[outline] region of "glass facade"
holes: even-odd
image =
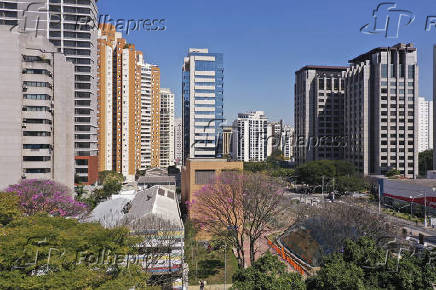
[[[221,125],[224,120],[223,115],[223,96],[224,78],[223,57],[223,53],[210,53],[203,50],[190,50],[185,62],[183,69],[182,94],[183,96],[183,114],[184,158],[195,157],[216,158],[221,151],[222,142],[221,138],[222,134],[222,130]],[[190,130],[195,130],[195,134],[191,134]],[[192,74],[195,79],[190,79]],[[194,95],[191,99],[191,91]],[[195,137],[191,141],[191,135]]]

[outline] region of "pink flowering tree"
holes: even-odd
[[[284,209],[282,205],[284,184],[279,180],[263,174],[258,173],[236,172],[225,172],[220,175],[210,184],[203,186],[203,188],[194,194],[194,198],[189,205],[192,218],[196,224],[206,231],[218,236],[222,236],[227,237],[234,246],[237,253],[238,264],[240,268],[244,268],[245,264],[245,249],[244,245],[248,242],[250,251],[250,262],[254,263],[256,252],[256,242],[269,231],[273,230],[275,223],[275,219],[282,214]]]
[[[25,214],[32,215],[38,213],[47,213],[55,216],[70,217],[74,217],[86,212],[87,208],[85,204],[74,200],[70,189],[63,185],[50,180],[26,179],[17,184],[9,186],[5,191],[8,192],[17,194],[20,200],[20,204]]]

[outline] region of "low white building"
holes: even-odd
[[[185,269],[184,260],[184,228],[178,203],[175,192],[160,186],[155,186],[148,189],[138,190],[133,199],[121,197],[100,203],[90,214],[86,221],[91,222],[98,222],[105,227],[110,228],[118,226],[126,226],[131,230],[131,234],[142,237],[142,242],[136,246],[144,249],[140,252],[146,252],[146,255],[142,254],[136,255],[134,261],[139,264],[145,269],[153,275],[157,275],[163,286],[170,287],[173,289],[182,289],[184,282],[183,274]]]

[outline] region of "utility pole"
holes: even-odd
[[[381,187],[379,182],[378,187],[378,212],[380,215],[381,211]]]
[[[426,206],[427,208],[426,197],[426,191],[424,191],[424,228],[427,228],[427,213]]]
[[[322,176],[322,198],[324,201],[324,176]]]
[[[411,201],[410,206],[410,212],[412,218],[413,216],[413,198],[414,197],[410,196]]]
[[[227,240],[225,240],[225,250],[224,248],[225,252],[225,271],[224,275],[225,273],[224,284],[224,290],[226,289],[227,272],[227,256],[226,252],[227,244]]]

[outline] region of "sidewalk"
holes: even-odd
[[[214,285],[207,285],[203,288],[206,290],[217,290],[230,289],[231,286],[232,288],[232,284],[226,284],[226,288],[224,288],[224,284],[216,284]],[[188,289],[191,290],[196,290],[200,289],[200,286],[198,285],[194,285],[196,286],[189,286]]]

